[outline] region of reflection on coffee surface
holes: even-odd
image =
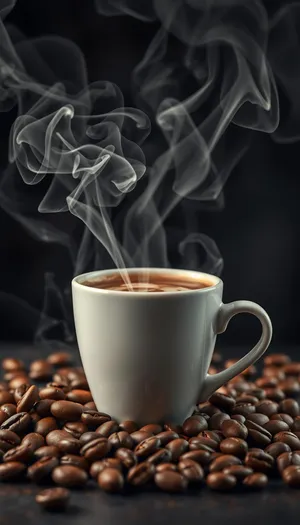
[[[129,274],[131,285],[130,289],[119,273],[100,278],[88,280],[81,283],[86,286],[116,291],[122,291],[126,292],[130,291],[139,292],[167,292],[182,291],[195,290],[209,287],[214,285],[214,282],[203,279],[189,278],[185,275],[176,274],[176,276],[166,273],[156,273],[151,271],[147,274],[137,273],[131,273]]]

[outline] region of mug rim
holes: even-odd
[[[86,286],[81,282],[94,277],[110,275],[118,272],[117,268],[112,269],[98,270],[77,275],[71,281],[72,288],[85,289],[88,293],[92,293],[123,297],[137,297],[142,298],[146,297],[149,299],[152,297],[166,297],[178,295],[182,296],[191,294],[208,293],[211,291],[216,289],[223,284],[223,281],[215,275],[204,272],[182,269],[151,267],[133,267],[125,269],[129,274],[139,272],[150,271],[154,273],[158,273],[165,272],[173,274],[183,273],[197,279],[201,276],[212,280],[212,285],[207,287],[196,289],[191,289],[180,291],[175,290],[162,293],[160,292],[132,291],[127,291],[124,295],[124,291],[107,289],[103,288],[98,288],[90,286]]]

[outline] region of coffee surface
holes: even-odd
[[[140,273],[130,273],[131,288],[125,283],[122,275],[118,273],[100,278],[83,281],[81,284],[91,287],[110,290],[129,292],[127,291],[142,292],[167,292],[195,290],[209,287],[215,284],[211,281],[202,279],[188,278],[183,274],[174,276],[167,273],[155,273],[150,271],[146,276]]]

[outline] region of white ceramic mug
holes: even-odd
[[[272,334],[272,326],[268,315],[260,306],[252,302],[242,300],[226,304],[222,303],[223,282],[218,277],[198,272],[168,269],[167,273],[174,277],[210,281],[212,285],[204,288],[177,292],[125,292],[86,286],[80,283],[87,280],[97,279],[114,274],[116,270],[97,271],[78,276],[72,280],[73,305],[77,338],[83,365],[92,394],[98,410],[109,414],[116,420],[133,420],[142,424],[164,421],[182,423],[193,411],[197,402],[205,401],[213,392],[256,361],[268,348]],[[207,374],[218,333],[224,332],[230,319],[238,313],[251,313],[261,321],[262,333],[260,340],[251,351],[230,367],[214,375]],[[142,269],[131,269],[128,274],[142,272]],[[151,273],[162,273],[161,269],[151,269]]]

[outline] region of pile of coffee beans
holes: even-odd
[[[89,483],[97,483],[102,490],[111,493],[124,493],[143,487],[157,486],[160,490],[174,493],[206,485],[213,491],[260,490],[267,486],[270,478],[278,478],[289,487],[300,488],[300,408],[296,398],[300,392],[300,363],[293,363],[285,353],[266,356],[262,373],[258,378],[256,369],[253,365],[215,392],[208,401],[197,406],[194,413],[181,425],[153,423],[140,427],[133,421],[116,422],[109,414],[99,412],[94,403],[82,368],[72,366],[72,356],[64,351],[51,354],[46,360],[35,360],[27,370],[19,359],[9,357],[2,361],[3,379],[0,383],[0,482],[26,481],[45,487],[35,498],[44,509],[61,510],[68,504],[71,488],[83,488]],[[234,364],[232,359],[223,363],[221,355],[215,351],[209,374]]]

